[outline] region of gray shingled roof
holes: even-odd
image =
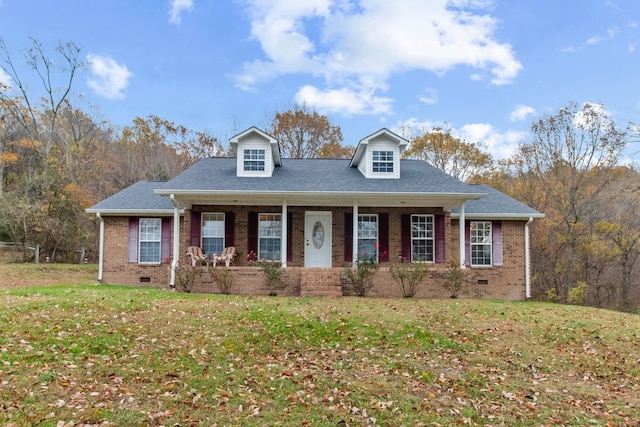
[[[154,189],[164,184],[164,182],[158,181],[139,181],[131,186],[99,202],[85,211],[89,213],[99,213],[124,214],[132,212],[147,212],[166,213],[168,214],[173,212],[173,206],[169,197],[158,195],[154,193]]]
[[[511,217],[515,216],[522,217],[531,217],[538,218],[543,217],[543,214],[511,197],[485,184],[468,184],[476,188],[477,192],[487,193],[486,197],[476,200],[469,200],[465,202],[465,215],[476,217],[481,216],[485,216],[494,218],[499,217]],[[455,217],[460,215],[460,209],[457,207],[451,210],[453,216]]]
[[[157,188],[168,193],[174,191],[234,191],[320,192],[324,191],[349,193],[358,192],[393,193],[450,193],[467,194],[476,193],[477,189],[454,178],[425,162],[418,160],[401,160],[401,179],[366,179],[358,169],[349,167],[350,160],[334,159],[284,159],[282,167],[275,167],[272,178],[237,177],[236,172],[236,158],[208,158],[200,161],[179,175]]]
[[[419,194],[460,194],[475,198],[486,195],[478,200],[466,200],[465,213],[471,217],[484,215],[488,218],[516,218],[539,217],[543,215],[526,205],[486,185],[464,183],[421,160],[401,160],[401,179],[367,179],[355,168],[349,167],[349,160],[324,159],[284,159],[282,167],[275,168],[272,178],[236,177],[236,158],[208,158],[202,160],[169,181],[141,181],[87,209],[87,213],[98,213],[112,215],[122,215],[134,213],[145,214],[153,213],[169,215],[174,209],[168,196],[154,193],[159,191],[165,194],[187,192],[215,193],[220,192],[288,192],[315,193],[319,192],[372,193],[394,195],[406,193]],[[455,208],[451,210],[453,216],[459,215],[459,209]]]

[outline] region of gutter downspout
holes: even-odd
[[[96,216],[99,221],[100,225],[99,232],[99,262],[98,279],[97,277],[98,282],[102,282],[103,278],[103,274],[104,252],[104,220],[99,212],[97,211]]]
[[[179,205],[175,198],[174,194],[170,194],[170,198],[172,203],[174,207],[173,230],[173,241],[172,258],[170,274],[170,281],[169,285],[171,289],[175,289],[175,269],[179,260],[180,232],[180,216]]]
[[[530,217],[528,221],[525,224],[524,232],[525,250],[525,296],[526,300],[531,300],[530,281],[530,245],[529,230],[529,226],[533,221],[533,217]]]

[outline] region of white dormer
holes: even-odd
[[[400,154],[405,149],[408,144],[407,140],[384,128],[377,132],[363,139],[359,142],[351,161],[350,166],[355,167],[367,178],[371,178],[396,179],[400,178]]]
[[[282,165],[282,160],[280,155],[279,144],[277,140],[254,126],[234,136],[230,140],[230,144],[236,153],[237,163],[237,176],[242,177],[271,177],[273,172],[274,168]]]

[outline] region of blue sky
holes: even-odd
[[[518,142],[526,140],[532,120],[574,101],[602,103],[618,125],[640,121],[640,2],[634,0],[175,0],[0,0],[0,34],[17,64],[22,64],[22,51],[30,45],[29,37],[39,40],[52,54],[58,41],[76,43],[88,67],[78,74],[74,89],[87,105],[97,106],[100,117],[120,127],[132,124],[133,119],[153,114],[196,131],[208,131],[226,143],[231,135],[254,125],[264,129],[274,112],[288,109],[295,102],[310,105],[342,128],[345,145],[356,145],[358,140],[384,127],[408,135],[447,122],[455,134],[471,142],[482,142],[496,158],[508,157]],[[12,81],[0,73],[0,81],[10,85]],[[39,90],[36,79],[29,80],[30,87]]]

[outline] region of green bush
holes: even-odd
[[[232,289],[235,284],[235,280],[234,276],[230,273],[228,269],[222,267],[218,268],[208,265],[208,271],[213,281],[218,287],[222,294],[230,294]]]
[[[403,262],[401,263],[395,263],[390,266],[389,269],[391,276],[399,286],[404,297],[413,297],[428,276],[429,270],[428,265],[424,263],[415,263]]]
[[[447,270],[445,274],[445,280],[443,286],[451,292],[450,298],[457,298],[459,292],[464,284],[465,277],[464,276],[464,270],[460,266],[459,262],[453,260],[448,263]]]
[[[352,265],[345,266],[344,275],[347,280],[353,287],[354,291],[357,296],[366,296],[366,294],[373,286],[373,279],[378,269],[378,264],[373,257],[362,257],[355,260],[355,267]]]

